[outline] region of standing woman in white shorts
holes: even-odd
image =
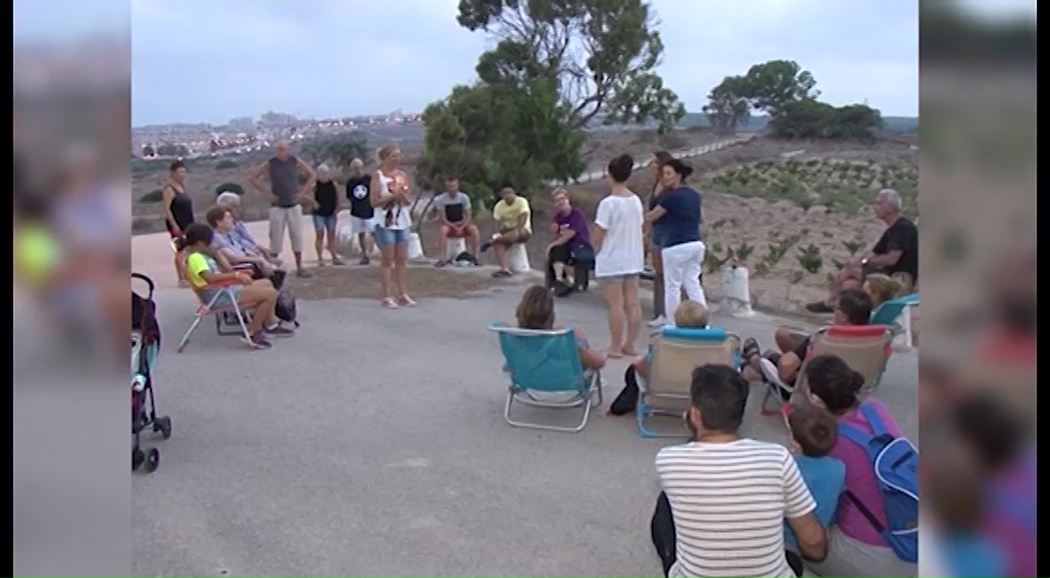
[[[635,342],[640,331],[642,314],[639,299],[639,278],[644,268],[644,209],[640,198],[625,185],[631,175],[634,163],[634,159],[625,153],[612,160],[607,167],[607,177],[611,186],[611,193],[601,200],[597,208],[595,222],[596,228],[592,242],[596,249],[595,275],[599,282],[606,300],[611,343],[606,353],[609,358],[618,358],[627,355],[636,356]]]
[[[400,168],[401,151],[395,144],[386,144],[378,150],[379,168],[371,178],[370,193],[371,203],[375,210],[375,222],[374,237],[381,254],[381,267],[380,276],[382,295],[381,306],[392,309],[401,306],[413,306],[416,302],[408,295],[406,276],[407,247],[411,226],[409,180],[407,174]],[[396,284],[397,298],[392,297],[391,286],[392,281]]]
[[[352,235],[356,236],[362,257],[359,263],[364,266],[370,264],[370,255],[372,251],[372,236],[374,229],[374,218],[375,210],[372,205],[370,195],[371,177],[363,172],[363,162],[355,157],[350,164],[350,176],[346,185],[346,195],[349,203],[351,216],[350,223]]]

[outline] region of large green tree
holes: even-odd
[[[565,111],[553,82],[544,78],[533,78],[512,85],[479,83],[455,87],[447,99],[428,105],[423,114],[425,130],[423,158],[417,168],[417,179],[421,186],[436,190],[447,175],[460,178],[462,189],[476,201],[475,206],[488,205],[494,192],[506,183],[526,195],[541,187],[549,180],[568,180],[585,170],[580,151],[584,138],[583,133],[563,123]]]
[[[665,87],[655,68],[660,62],[664,48],[650,3],[644,0],[460,0],[458,22],[468,30],[488,32],[496,42],[495,47],[481,56],[477,68],[480,79],[490,85],[543,77],[553,82],[561,102],[564,121],[573,128],[581,128],[598,119],[607,123],[656,121],[664,132],[670,131],[686,110],[674,92]]]
[[[752,110],[768,115],[770,119],[769,127],[773,135],[784,138],[820,138],[869,142],[875,139],[882,126],[881,112],[864,104],[855,104],[838,107],[819,101],[820,91],[816,90],[816,81],[812,74],[792,60],[773,60],[751,66],[745,75],[726,77],[720,84],[711,89],[704,111],[715,128],[734,129],[747,118]]]

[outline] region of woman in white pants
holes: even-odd
[[[658,198],[656,205],[646,216],[647,221],[658,225],[662,233],[661,253],[663,264],[664,294],[664,311],[674,312],[680,303],[682,289],[690,300],[696,301],[706,307],[706,299],[700,283],[701,268],[706,248],[700,237],[701,207],[701,196],[699,192],[686,184],[685,180],[692,172],[692,168],[676,158],[663,164],[661,180],[665,188]]]

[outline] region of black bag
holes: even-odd
[[[575,266],[588,266],[593,268],[595,260],[595,253],[593,247],[587,243],[575,243],[570,248],[570,253],[572,261]]]
[[[289,323],[293,323],[295,327],[299,327],[300,325],[296,318],[297,312],[296,298],[290,289],[283,289],[278,292],[277,302],[275,309],[275,314],[278,319]]]
[[[637,380],[637,372],[633,365],[629,365],[624,375],[625,386],[612,403],[609,410],[609,413],[616,416],[620,416],[628,414],[635,410],[639,399],[640,391]]]

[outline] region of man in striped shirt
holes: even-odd
[[[676,578],[711,577],[795,578],[785,556],[783,525],[785,518],[797,537],[802,558],[819,561],[826,557],[827,541],[825,531],[814,514],[816,505],[789,451],[783,446],[740,437],[737,432],[742,423],[750,385],[731,367],[723,365],[705,365],[694,370],[691,391],[691,405],[684,417],[693,437],[691,443],[663,448],[657,455],[656,468],[663,488],[652,522],[653,541],[664,564],[665,575]]]

